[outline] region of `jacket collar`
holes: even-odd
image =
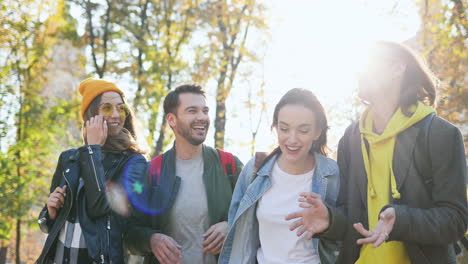
[[[79,159],[80,154],[78,150],[74,149],[74,152],[69,156],[69,160],[71,161],[75,161]]]
[[[333,163],[329,161],[326,157],[321,154],[314,152],[314,156],[316,161],[316,165],[314,175],[315,177],[315,175],[323,177],[327,177],[336,173],[336,166],[333,166]],[[264,166],[258,170],[257,175],[260,176],[271,176],[271,173],[273,169],[273,167],[278,157],[278,155],[276,155],[266,162]]]

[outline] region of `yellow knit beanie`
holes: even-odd
[[[123,92],[118,88],[116,84],[108,81],[90,78],[89,78],[82,81],[79,86],[79,91],[83,98],[82,97],[81,111],[81,115],[84,121],[84,116],[85,112],[89,105],[93,100],[95,98],[99,95],[105,92],[112,91],[119,93],[123,96]]]

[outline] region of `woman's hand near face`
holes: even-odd
[[[86,122],[86,133],[87,141],[88,145],[100,145],[102,146],[106,142],[108,131],[107,121],[105,121],[102,115],[98,115],[94,117],[92,117],[87,121]]]
[[[297,236],[301,236],[303,233],[307,232],[307,239],[311,239],[314,234],[320,233],[326,230],[329,226],[329,214],[328,209],[324,203],[320,195],[315,193],[308,192],[300,194],[299,202],[301,202],[299,206],[305,209],[287,215],[285,219],[287,220],[298,219],[289,226],[291,231],[298,229]]]

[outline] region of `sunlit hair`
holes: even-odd
[[[300,105],[311,110],[315,117],[316,125],[315,123],[316,129],[320,129],[320,134],[317,140],[314,141],[310,150],[309,151],[311,154],[315,152],[319,153],[325,156],[328,154],[327,140],[328,122],[325,111],[323,107],[315,95],[310,90],[299,88],[295,88],[288,91],[280,100],[275,107],[273,116],[273,120],[271,126],[272,129],[278,127],[278,120],[279,112],[284,106],[289,105]],[[278,146],[267,156],[259,168],[260,168],[269,160],[277,154],[281,154],[281,150],[279,146]]]
[[[130,108],[130,113],[126,118],[122,129],[118,136],[112,136],[108,135],[105,143],[103,147],[103,151],[117,152],[121,152],[125,151],[139,153],[145,153],[145,151],[138,145],[137,141],[135,118],[133,111]],[[84,119],[84,124],[82,130],[83,138],[85,143],[87,144],[85,123],[91,118],[99,114],[99,108],[102,96],[102,94],[100,94],[91,102],[85,112]],[[121,95],[121,98],[124,103],[127,104],[125,97]]]
[[[420,101],[430,106],[435,107],[436,101],[436,91],[440,82],[428,67],[424,60],[418,55],[405,45],[386,41],[378,41],[375,46],[377,53],[383,56],[398,60],[402,62],[406,65],[405,71],[402,78],[399,100],[399,105],[405,115],[411,115],[409,107]],[[378,54],[377,57],[373,58],[378,63],[379,59]]]

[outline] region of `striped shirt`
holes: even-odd
[[[67,220],[61,230],[57,241],[55,255],[54,259],[54,263],[59,264],[84,264],[93,263],[93,260],[89,257],[87,248],[86,244],[79,221],[78,212],[77,199],[73,204],[73,205]],[[84,185],[83,179],[81,177],[78,190]]]

